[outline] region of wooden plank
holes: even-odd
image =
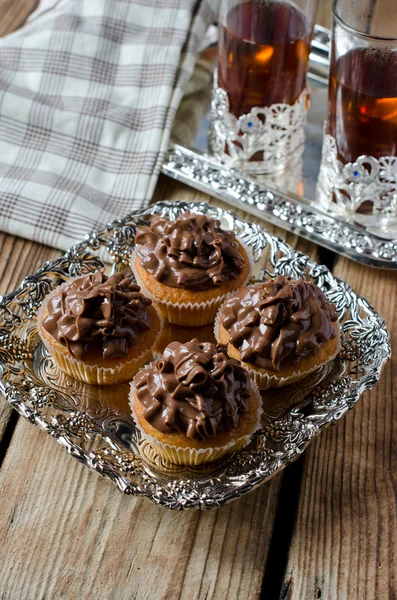
[[[305,453],[301,493],[281,597],[289,600],[334,599],[395,599],[397,595],[397,542],[396,479],[397,439],[395,434],[397,422],[397,362],[395,356],[386,366],[379,384],[363,397],[353,411],[337,425],[321,435],[312,447]],[[371,269],[340,258],[335,267],[335,274],[344,279],[369,300],[387,321],[391,337],[392,350],[397,348],[397,279],[395,274]]]
[[[47,435],[20,419],[0,475],[2,494],[2,508],[0,518],[0,586],[3,600],[38,599],[83,599],[141,600],[185,598],[193,599],[258,598],[270,540],[280,478],[276,477],[270,484],[217,511],[172,513],[145,500],[124,496],[105,480],[83,468]]]
[[[371,28],[371,34],[374,35],[384,37],[397,38],[397,6],[395,0],[375,0],[375,4],[373,10]]]
[[[3,36],[19,28],[26,20],[31,13],[36,7],[39,0],[0,0],[0,36]]]
[[[12,236],[0,233],[0,296],[15,289],[25,276],[37,270],[45,261],[58,255],[58,252],[42,245],[34,243]],[[0,441],[7,428],[12,410],[8,403],[0,396]]]
[[[325,27],[331,27],[332,0],[319,0],[318,4],[318,8],[316,18],[316,23],[317,23]]]

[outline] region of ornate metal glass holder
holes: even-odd
[[[220,199],[231,206],[237,206],[278,226],[299,235],[346,257],[369,266],[380,268],[397,269],[397,235],[391,239],[382,239],[370,229],[355,224],[353,218],[349,219],[320,204],[316,196],[317,178],[320,171],[324,121],[326,117],[330,38],[329,30],[315,25],[308,74],[311,89],[311,102],[305,134],[305,147],[300,186],[296,186],[295,171],[289,167],[286,171],[268,176],[259,177],[249,173],[240,166],[232,166],[230,155],[216,158],[208,154],[211,118],[209,113],[203,121],[192,147],[175,146],[170,149],[163,164],[163,173],[188,185]]]
[[[214,508],[239,497],[266,481],[300,455],[312,440],[328,425],[338,420],[355,405],[362,393],[378,382],[383,364],[391,356],[386,324],[368,302],[328,270],[253,223],[249,223],[222,209],[211,207],[204,203],[162,202],[114,222],[102,231],[93,232],[82,242],[70,248],[66,254],[45,264],[35,273],[25,278],[18,289],[0,299],[0,392],[21,415],[47,432],[77,460],[110,480],[124,493],[148,498],[155,503],[171,509]],[[172,219],[187,209],[220,219],[225,227],[233,230],[252,251],[256,267],[256,277],[262,280],[281,274],[313,280],[336,305],[343,335],[342,348],[338,358],[303,381],[265,395],[263,426],[249,446],[228,459],[207,468],[184,468],[165,464],[140,437],[128,408],[128,384],[106,387],[85,385],[60,372],[40,342],[35,321],[38,308],[46,294],[71,277],[94,271],[103,265],[103,257],[114,271],[126,267],[133,253],[136,227],[149,223],[154,215],[163,215]]]
[[[318,198],[321,204],[326,208],[332,203],[342,216],[348,215],[354,221],[368,228],[374,233],[382,237],[397,238],[397,157],[387,156],[377,159],[371,156],[360,156],[356,162],[345,164],[338,159],[336,141],[331,135],[325,134],[323,146],[322,160],[318,182]],[[365,212],[361,211],[364,204],[366,208]]]
[[[290,161],[296,164],[302,159],[305,137],[304,132],[310,100],[310,94],[307,88],[301,93],[294,105],[284,104],[274,104],[269,107],[255,107],[248,113],[237,118],[230,112],[228,95],[226,91],[218,86],[217,70],[215,71],[213,92],[211,108],[211,124],[209,136],[209,144],[211,152],[215,158],[233,167],[243,168],[246,172],[264,174],[284,170]]]

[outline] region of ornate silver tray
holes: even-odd
[[[391,354],[386,324],[368,302],[342,281],[334,277],[327,268],[312,261],[307,256],[292,249],[287,243],[263,230],[258,224],[248,223],[232,214],[204,203],[162,202],[112,223],[103,230],[89,235],[85,241],[72,247],[61,257],[45,264],[35,273],[25,278],[18,289],[0,299],[0,391],[20,414],[43,429],[61,444],[76,459],[111,480],[123,493],[145,497],[170,509],[213,508],[237,498],[269,479],[297,457],[323,428],[341,418],[358,400],[363,391],[372,387],[379,379],[382,367]],[[106,263],[113,271],[127,266],[133,249],[136,226],[149,222],[153,215],[163,214],[172,217],[187,209],[220,218],[225,226],[234,230],[252,250],[256,265],[256,278],[265,279],[280,274],[302,277],[315,281],[336,305],[343,333],[342,350],[337,359],[300,383],[267,393],[264,397],[264,411],[263,426],[250,445],[230,458],[209,468],[190,468],[174,467],[164,464],[140,438],[128,409],[128,384],[104,388],[82,384],[63,374],[55,367],[39,339],[35,322],[38,307],[46,294],[68,278],[95,270]],[[208,328],[177,331],[165,330],[162,342],[164,346],[177,336],[209,338],[212,334]]]
[[[330,30],[315,25],[309,64],[308,78],[311,89],[311,102],[305,134],[305,148],[303,162],[283,173],[272,176],[253,176],[214,159],[208,151],[209,144],[211,84],[209,82],[207,97],[208,109],[200,123],[197,134],[191,145],[177,144],[170,149],[162,167],[163,173],[186,184],[281,227],[351,259],[373,267],[397,269],[397,231],[388,233],[386,238],[379,237],[372,231],[340,217],[335,213],[320,207],[316,190],[321,161],[324,123],[326,116],[329,63]],[[211,46],[216,47],[217,31],[214,27]],[[203,103],[202,92],[199,99],[200,107]]]

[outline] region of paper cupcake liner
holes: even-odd
[[[132,255],[131,262],[131,266],[138,284],[147,296],[153,300],[159,307],[165,320],[170,323],[175,325],[190,326],[203,326],[213,322],[220,307],[228,296],[234,293],[237,290],[232,290],[209,301],[197,303],[175,303],[164,299],[160,299],[151,293],[141,279],[135,269],[135,262],[137,258],[137,249],[135,249]],[[246,278],[240,287],[244,287],[252,276],[254,264],[250,249],[238,238],[238,241],[245,251],[249,262],[249,270]]]
[[[279,375],[271,375],[267,373],[263,373],[257,369],[253,365],[251,366],[247,363],[241,361],[243,366],[247,369],[252,379],[261,390],[265,390],[273,387],[278,388],[295,382],[304,378],[335,358],[340,351],[341,342],[339,335],[337,350],[324,361],[308,369],[303,371],[298,368],[291,374],[286,377],[283,377]],[[221,306],[215,318],[214,329],[214,334],[218,343],[222,343],[220,339],[220,322],[222,310]]]
[[[241,362],[247,369],[252,379],[256,383],[260,390],[265,390],[271,388],[279,388],[296,382],[306,377],[337,357],[340,351],[340,338],[339,336],[338,346],[335,352],[331,354],[328,358],[308,369],[303,371],[298,369],[291,374],[285,377],[278,375],[271,375],[261,372],[254,367],[250,367],[247,363]]]
[[[155,451],[165,460],[174,464],[188,466],[196,466],[214,461],[219,459],[226,454],[236,451],[248,445],[253,435],[261,426],[261,419],[263,412],[261,395],[257,386],[253,380],[251,383],[251,389],[257,398],[258,402],[257,417],[256,425],[251,433],[230,440],[227,444],[210,448],[194,449],[196,448],[183,448],[162,442],[155,437],[145,431],[139,423],[134,411],[135,393],[135,383],[131,382],[129,400],[130,405],[135,424],[143,439],[146,439]]]
[[[222,342],[221,342],[219,333],[220,327],[220,322],[222,311],[222,304],[219,308],[215,317],[214,324],[214,334],[215,338],[218,343],[224,343]]]
[[[256,383],[260,390],[264,391],[270,388],[279,388],[296,382],[312,373],[322,366],[325,362],[320,365],[316,366],[306,371],[297,371],[287,377],[278,377],[262,373],[248,366],[247,363],[242,363],[248,371],[252,380]]]
[[[141,352],[138,356],[123,362],[114,367],[101,367],[98,365],[88,365],[69,354],[66,354],[56,347],[61,344],[54,338],[42,327],[41,323],[43,314],[50,299],[69,283],[81,276],[71,278],[46,296],[39,309],[37,315],[37,326],[40,337],[43,343],[55,362],[62,371],[80,381],[93,385],[109,385],[129,381],[151,356],[152,352],[160,337],[163,324],[163,317],[155,304],[152,305],[159,319],[159,329],[155,339],[149,348]]]

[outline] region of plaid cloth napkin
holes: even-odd
[[[153,193],[177,110],[194,68],[195,58],[208,26],[214,20],[218,2],[207,0],[46,0],[23,28],[0,40],[0,230],[64,249],[83,238],[86,233],[147,204]],[[185,99],[180,108],[180,117],[185,120],[191,112]]]

